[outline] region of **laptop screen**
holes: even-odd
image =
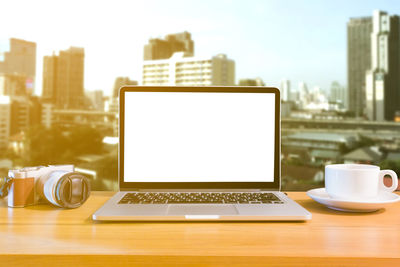
[[[274,182],[275,120],[275,100],[276,94],[270,93],[191,92],[137,92],[127,91],[124,96],[125,100],[124,109],[123,182],[237,182]]]

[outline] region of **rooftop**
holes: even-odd
[[[298,133],[292,134],[287,137],[290,139],[297,139],[313,141],[328,141],[339,142],[344,143],[349,141],[349,139],[355,139],[355,136],[351,134],[347,134],[327,133],[311,133],[306,132],[302,133]]]
[[[343,159],[361,161],[366,161],[375,162],[379,161],[382,157],[382,153],[377,150],[376,148],[372,147],[363,147],[352,151],[347,154],[343,156]]]
[[[389,160],[400,161],[400,152],[389,152],[387,156],[388,161]]]

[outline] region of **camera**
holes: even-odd
[[[40,203],[49,202],[56,206],[64,208],[76,208],[80,206],[86,201],[90,194],[90,185],[88,179],[81,174],[75,171],[73,165],[51,165],[47,166],[28,167],[16,170],[9,170],[8,175],[12,180],[8,195],[8,207],[23,207]]]

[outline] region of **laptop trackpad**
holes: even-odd
[[[222,204],[218,205],[206,204],[171,204],[173,205],[169,205],[167,213],[169,215],[234,215],[238,214],[238,213],[234,205],[226,205]]]

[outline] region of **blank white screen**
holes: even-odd
[[[271,93],[228,93],[156,92],[125,92],[125,119],[124,170],[124,182],[272,182],[274,178],[274,143],[275,121],[275,95]]]

